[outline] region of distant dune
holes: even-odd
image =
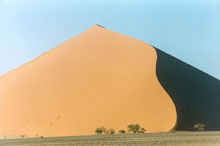
[[[0,136],[19,136],[24,135],[28,137],[43,136],[58,136],[81,135],[93,134],[96,127],[103,126],[117,130],[122,129],[126,129],[127,124],[137,123],[147,129],[147,132],[166,132],[170,130],[175,126],[177,119],[176,108],[172,100],[160,84],[156,75],[157,53],[153,47],[143,42],[133,38],[113,32],[97,25],[96,25],[75,38],[71,39],[34,60],[0,77]]]

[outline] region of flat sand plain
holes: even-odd
[[[220,132],[175,132],[171,133],[165,133],[143,134],[131,134],[109,135],[97,135],[85,136],[63,137],[46,138],[40,139],[42,138],[20,139],[12,139],[0,140],[0,145],[3,146],[57,146],[112,146],[166,146],[219,146],[220,144]]]

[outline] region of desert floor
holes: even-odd
[[[54,145],[65,146],[117,146],[138,146],[142,145],[147,146],[199,146],[219,146],[220,144],[220,132],[175,132],[171,133],[167,133],[145,134],[125,134],[105,135],[101,135],[81,136],[65,137],[43,138],[32,138],[14,139],[10,139],[0,140],[0,145],[3,146],[50,146]]]

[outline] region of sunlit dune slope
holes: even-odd
[[[119,34],[96,25],[75,38],[71,39],[34,60],[0,77],[0,136],[18,136],[22,135],[31,136],[56,136],[79,135],[93,134],[96,127],[103,126],[117,130],[122,129],[126,129],[127,124],[137,123],[147,129],[147,132],[163,132],[168,131],[174,127],[176,122],[176,110],[174,104],[169,96],[160,84],[156,76],[156,65],[157,57],[155,49],[149,45],[136,39]]]

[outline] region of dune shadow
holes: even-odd
[[[205,130],[209,131],[212,130],[220,130],[220,115],[219,117],[220,109],[220,81],[217,79],[176,58],[156,48],[155,47],[157,54],[157,62],[156,73],[159,81],[163,87],[172,99],[176,107],[177,113],[177,122],[175,130],[183,130],[183,131],[187,130],[194,131],[193,125],[199,123],[206,124]]]

